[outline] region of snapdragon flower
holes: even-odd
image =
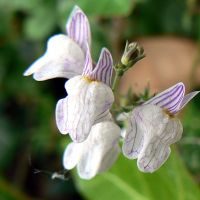
[[[44,55],[34,62],[24,73],[25,76],[28,76],[32,74],[35,80],[40,81],[60,77],[66,78],[70,78],[81,74],[84,66],[87,46],[90,48],[91,41],[91,37],[90,26],[87,17],[79,7],[75,6],[66,25],[67,35],[62,34],[58,34],[49,38],[47,45],[47,49]]]
[[[110,86],[112,74],[112,67],[113,63],[111,53],[105,48],[103,48],[96,66],[93,66],[93,64],[89,49],[88,50],[86,56],[86,60],[84,69],[82,75],[70,79],[65,85],[66,90],[69,95],[65,98],[58,101],[56,108],[56,119],[57,125],[59,129],[62,134],[69,134],[74,142],[83,142],[88,136],[93,125],[97,123],[102,121],[111,120],[111,115],[109,110],[114,100],[114,96]]]
[[[118,142],[120,135],[120,128],[114,123],[110,121],[105,121],[96,124],[93,126],[88,137],[84,142],[80,143],[73,142],[68,145],[64,153],[63,160],[63,164],[65,168],[69,170],[77,166],[78,173],[81,178],[86,179],[91,179],[97,174],[106,170],[110,168],[116,160],[120,150]]]
[[[91,36],[89,23],[87,17],[79,7],[75,6],[67,23],[66,27],[68,35],[59,34],[50,38],[48,42],[46,53],[29,67],[24,74],[25,76],[33,74],[34,79],[41,81],[44,80],[57,77],[72,78],[64,85],[68,93],[68,97],[59,101],[56,108],[56,119],[57,125],[61,133],[65,134],[69,133],[71,137],[74,141],[80,142],[84,141],[87,137],[93,124],[103,121],[111,119],[111,115],[108,111],[114,100],[114,97],[110,87],[111,81],[113,60],[110,52],[105,48],[103,48],[98,62],[95,68],[90,53]]]
[[[185,96],[185,87],[183,83],[178,83],[149,100],[142,105],[135,108],[131,113],[123,144],[123,151],[124,155],[130,159],[137,159],[137,164],[139,169],[144,172],[153,172],[156,170],[166,161],[170,154],[170,145],[176,142],[181,138],[183,130],[180,120],[175,116],[193,97],[199,93],[199,91],[197,91],[190,93]]]

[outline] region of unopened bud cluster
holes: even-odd
[[[124,65],[129,67],[129,69],[133,65],[140,60],[145,57],[144,51],[143,47],[136,42],[130,43],[130,44],[127,42],[125,47],[123,55],[121,59],[121,63]]]

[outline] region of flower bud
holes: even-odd
[[[126,66],[130,67],[136,63],[138,61],[145,57],[144,52],[144,51],[143,47],[138,44],[139,43],[134,42],[129,44],[127,41],[123,55],[121,59],[121,63]]]

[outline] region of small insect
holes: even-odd
[[[57,172],[47,171],[49,170],[43,170],[35,168],[33,168],[34,172],[34,174],[45,174],[51,177],[51,179],[59,179],[64,181],[69,180],[70,176],[69,171],[65,169],[61,170]],[[29,165],[32,167],[33,166],[31,160],[30,156],[29,158]]]
[[[53,179],[58,179],[62,180],[66,181],[64,180],[69,180],[70,176],[69,171],[64,169],[65,170],[63,170],[60,172],[54,172],[51,177]]]
[[[51,172],[51,171],[36,169],[35,167],[34,171],[34,175],[35,174],[41,173],[46,174],[52,177],[50,178],[53,179],[59,179],[64,181],[69,180],[70,176],[69,171],[64,169],[57,172]]]

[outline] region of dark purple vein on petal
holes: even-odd
[[[183,88],[183,92],[184,90],[184,85],[182,83],[178,83],[178,84],[174,86],[170,89],[170,88],[163,92],[157,95],[156,96],[145,103],[146,104],[162,105],[163,101],[164,102],[172,96],[181,88]]]
[[[161,103],[156,105],[158,105],[162,107],[162,108],[173,109],[174,107],[176,108],[181,103],[180,100],[182,101],[184,94],[184,89],[181,85],[175,92],[174,90],[174,93],[169,96],[168,97],[166,100],[168,102],[164,103],[166,102],[159,102]],[[163,103],[165,104],[162,104]]]

